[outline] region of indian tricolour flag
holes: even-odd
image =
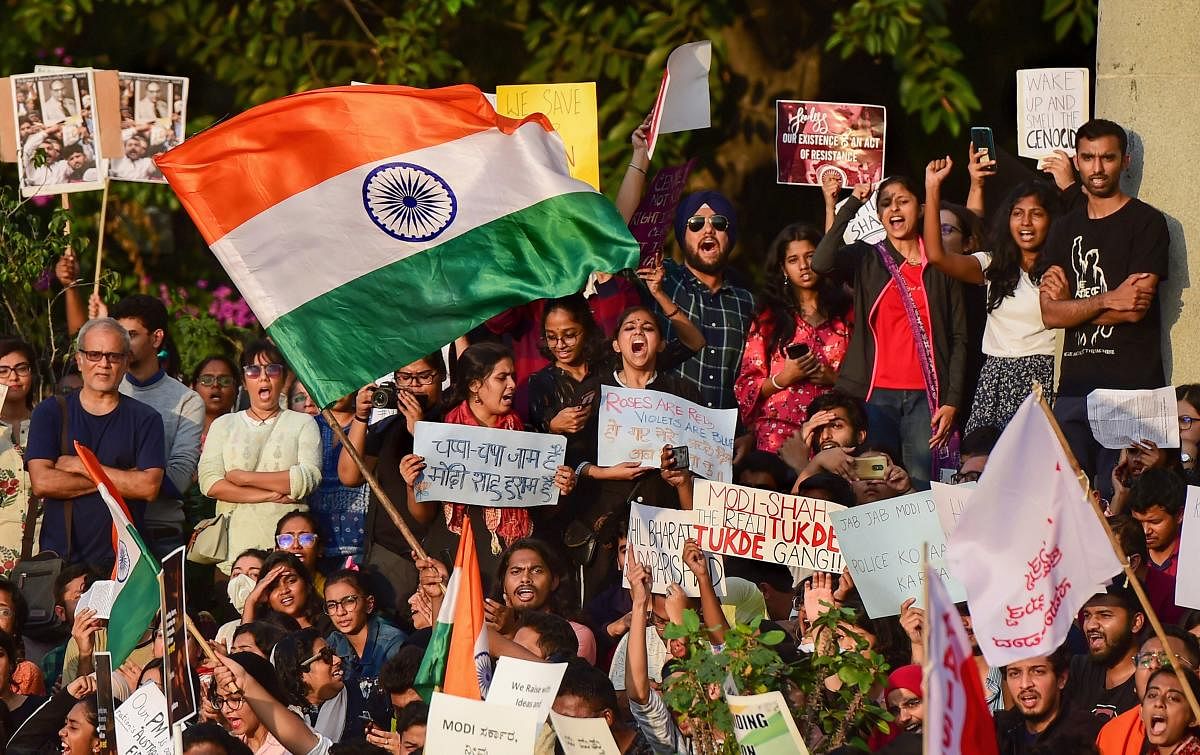
[[[156,162],[250,307],[322,405],[437,349],[503,310],[538,298],[561,296],[578,291],[592,271],[618,271],[636,264],[639,248],[612,203],[585,183],[570,177],[563,143],[541,113],[519,121],[499,115],[475,86],[463,85],[431,90],[397,86],[363,85],[310,91],[263,104],[205,131],[157,158]]]
[[[491,665],[484,614],[483,589],[473,534],[469,518],[464,517],[455,563],[431,637],[413,686],[427,703],[431,701],[433,691],[479,700],[485,696],[491,677]]]
[[[150,626],[160,606],[160,588],[158,578],[161,567],[142,540],[131,521],[128,508],[96,457],[87,447],[75,442],[76,452],[109,509],[113,521],[112,544],[116,556],[111,579],[116,582],[118,591],[113,603],[107,631],[107,650],[111,653],[114,668],[123,663]]]

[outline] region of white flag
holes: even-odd
[[[926,564],[925,579],[928,590],[926,656],[924,684],[925,700],[924,755],[958,755],[965,752],[974,755],[995,755],[997,747],[993,721],[984,693],[980,676],[961,617],[938,572]]]
[[[1036,396],[1027,398],[1001,436],[967,508],[950,537],[948,558],[952,573],[966,588],[975,636],[989,664],[997,666],[1052,652],[1065,640],[1073,618],[1088,599],[1097,592],[1122,568],[1073,470],[1069,460]]]

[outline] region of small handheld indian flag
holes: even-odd
[[[456,560],[427,649],[413,686],[428,703],[434,690],[479,701],[485,696],[491,677],[491,660],[488,649],[481,578],[470,518],[464,518]]]
[[[541,113],[520,120],[499,116],[476,86],[462,85],[430,90],[399,86],[362,85],[315,90],[268,102],[211,128],[156,158],[156,163],[242,295],[320,405],[324,406],[384,374],[430,353],[502,311],[533,300],[574,294],[594,271],[612,272],[636,265],[640,249],[613,204],[589,185],[570,176],[564,144]]]
[[[113,521],[112,544],[116,558],[111,578],[117,585],[117,593],[113,603],[107,634],[107,649],[111,654],[114,668],[124,662],[149,627],[160,606],[160,588],[158,578],[161,566],[141,539],[131,521],[128,508],[96,457],[87,447],[75,442],[74,447],[86,470],[108,508]]]

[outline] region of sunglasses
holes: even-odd
[[[320,660],[328,664],[332,664],[335,654],[334,650],[330,646],[326,646],[309,658],[301,662],[299,666],[301,670],[307,671],[314,662]]]
[[[243,370],[245,377],[252,379],[258,379],[263,373],[264,369],[268,378],[274,378],[279,377],[284,373],[284,368],[283,364],[273,363],[265,365],[256,364],[244,365]]]
[[[218,375],[202,374],[196,378],[197,384],[207,387],[218,386],[225,388],[231,387],[235,384],[234,377],[226,375]]]
[[[723,215],[716,214],[706,217],[697,215],[690,218],[686,221],[687,229],[693,232],[698,232],[702,230],[707,222],[711,225],[714,231],[719,232],[727,231],[730,225],[729,218]]]
[[[278,549],[286,550],[291,548],[298,542],[300,548],[308,549],[314,546],[317,540],[317,534],[309,532],[304,532],[296,534],[286,533],[275,536]]]

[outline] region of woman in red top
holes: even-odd
[[[784,442],[801,430],[807,407],[814,398],[832,389],[850,337],[850,299],[841,286],[813,271],[811,261],[822,234],[810,224],[798,223],[785,227],[770,244],[767,259],[767,281],[760,299],[760,310],[750,329],[734,389],[743,421],[754,430],[758,449],[777,454]]]

